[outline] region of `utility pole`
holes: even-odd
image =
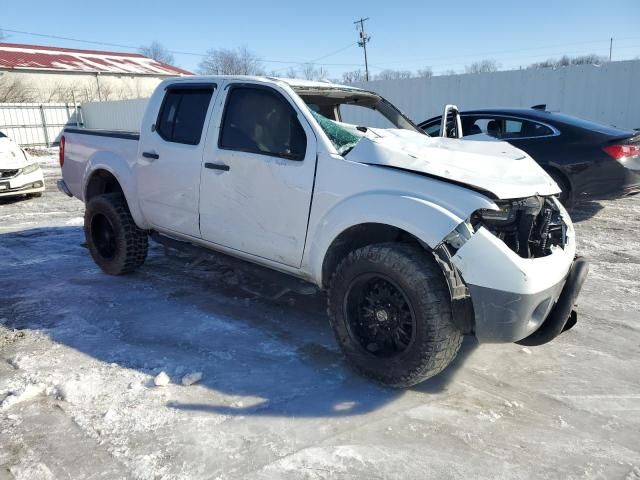
[[[358,45],[364,49],[365,69],[365,79],[368,83],[369,79],[369,75],[367,53],[366,45],[370,40],[370,36],[366,34],[364,27],[364,22],[370,19],[368,18],[362,18],[354,22],[359,32],[359,38]]]
[[[611,37],[610,40],[610,47],[609,58],[609,62],[613,61],[612,60],[612,53],[613,41],[613,37]]]

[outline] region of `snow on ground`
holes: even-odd
[[[42,157],[48,189],[42,198],[0,202],[0,478],[33,479],[97,478],[180,479],[505,478],[603,478],[640,479],[640,255],[638,247],[640,197],[585,205],[575,212],[580,251],[592,260],[591,273],[580,300],[578,326],[546,346],[526,349],[517,345],[479,345],[467,338],[456,362],[440,376],[403,392],[375,386],[351,372],[337,349],[325,315],[323,294],[284,293],[282,285],[260,279],[259,270],[215,254],[200,262],[154,245],[143,269],[127,277],[111,277],[100,273],[83,245],[82,204],[54,190],[59,174],[56,157]],[[183,377],[201,373],[198,383],[182,385]],[[165,387],[153,384],[162,371],[170,381]]]

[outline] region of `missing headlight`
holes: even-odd
[[[479,210],[472,215],[471,222],[474,228],[484,227],[501,240],[511,249],[523,258],[535,258],[550,255],[552,246],[564,246],[566,239],[566,227],[561,217],[560,212],[553,200],[549,197],[532,196],[523,199],[495,202],[500,210]]]

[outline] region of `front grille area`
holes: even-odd
[[[564,247],[566,243],[566,226],[561,217],[560,211],[551,197],[534,196],[522,199],[495,202],[501,208],[499,212],[488,210],[476,211],[470,220],[475,229],[483,226],[500,239],[511,249],[523,258],[537,258],[546,256],[551,254],[551,247],[556,246]]]
[[[0,169],[0,178],[11,178],[17,175],[20,170],[18,169],[14,169],[10,170],[6,169]]]

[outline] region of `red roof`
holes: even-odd
[[[137,53],[127,53],[87,50],[42,46],[6,43],[0,43],[0,68],[26,70],[47,70],[60,72],[69,71],[81,72],[161,76],[191,75],[191,72],[166,64],[154,60]]]

